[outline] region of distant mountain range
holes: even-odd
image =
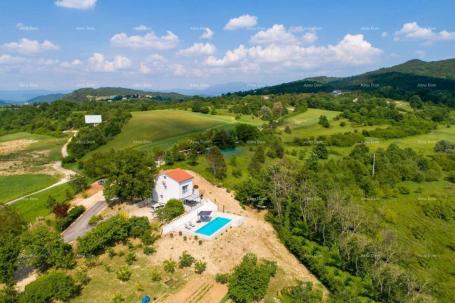
[[[0,103],[17,103],[34,102],[32,100],[38,97],[43,97],[43,99],[49,101],[37,101],[40,102],[50,102],[54,101],[60,97],[67,92],[65,91],[60,91],[38,90],[0,90]]]
[[[350,77],[339,78],[329,77],[315,77],[247,91],[237,92],[236,94],[243,95],[254,94],[258,95],[292,93],[301,93],[330,92],[338,90],[347,91],[363,91],[368,92],[382,96],[397,99],[407,99],[414,95],[418,95],[425,101],[431,101],[436,103],[440,103],[455,107],[455,59],[427,62],[419,60],[412,60],[402,64]]]
[[[217,96],[228,93],[232,92],[241,91],[251,90],[259,87],[263,87],[264,85],[255,84],[242,82],[228,82],[230,83],[218,84],[199,89],[173,89],[173,91],[186,95],[195,96],[193,95],[204,96]]]

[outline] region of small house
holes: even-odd
[[[178,168],[173,169],[162,171],[158,176],[155,183],[155,187],[153,191],[153,202],[160,204],[164,204],[171,199],[185,200],[189,198],[193,195],[193,176],[188,173],[185,170]]]

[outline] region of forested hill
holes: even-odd
[[[140,90],[126,88],[116,87],[102,87],[100,88],[83,88],[73,91],[73,92],[62,97],[63,100],[74,101],[84,101],[88,100],[88,97],[100,97],[123,96],[129,96],[138,95],[142,97],[146,96],[150,96],[156,99],[169,100],[182,100],[188,97],[181,94],[170,92],[152,92]]]
[[[452,59],[437,61],[426,62],[421,60],[415,59],[406,62],[392,67],[379,69],[379,70],[368,73],[366,74],[376,74],[392,72],[396,72],[437,78],[450,79],[455,80],[455,59]]]
[[[441,61],[427,62],[416,60],[412,60],[400,65],[346,78],[317,77],[266,87],[259,89],[236,93],[242,95],[254,94],[255,95],[297,93],[330,92],[335,90],[350,91],[365,91],[385,97],[397,99],[408,99],[415,95],[419,95],[424,101],[445,104],[455,108],[455,59]]]

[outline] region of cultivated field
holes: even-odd
[[[32,134],[23,132],[0,136],[0,204],[44,188],[56,182],[60,178],[60,173],[52,166],[52,162],[60,159],[60,149],[66,139],[42,135]]]
[[[112,148],[116,149],[133,148],[150,149],[154,147],[166,148],[171,146],[177,141],[196,133],[212,128],[227,126],[236,122],[235,117],[226,115],[210,115],[178,110],[154,110],[156,111],[138,112],[132,112],[133,116],[123,129],[121,133],[112,140],[97,150],[108,150]]]

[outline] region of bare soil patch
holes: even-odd
[[[33,143],[37,142],[36,140],[22,139],[18,140],[16,140],[4,142],[0,143],[0,155],[3,154],[8,154],[22,150],[23,150]]]

